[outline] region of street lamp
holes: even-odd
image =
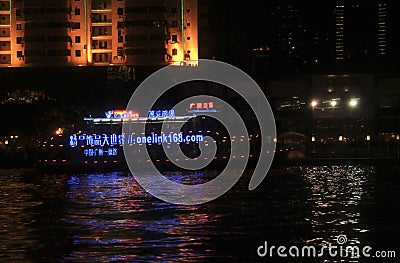
[[[313,108],[314,109],[318,104],[319,103],[315,100],[314,99],[311,103],[311,105]]]
[[[368,159],[370,155],[370,147],[371,135],[367,134],[365,139],[366,139],[367,143],[367,147]]]
[[[357,107],[358,103],[359,102],[355,99],[351,99],[349,102],[350,107],[353,108]]]
[[[315,155],[316,153],[315,143],[316,141],[316,136],[314,135],[311,136],[312,148],[312,155]]]
[[[332,107],[333,108],[337,105],[337,101],[333,100],[332,100],[330,104]]]

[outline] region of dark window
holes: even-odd
[[[187,23],[187,27],[190,27],[190,23]]]
[[[156,35],[151,35],[149,36],[149,40],[164,40],[165,36],[160,34]]]
[[[142,35],[136,34],[138,35],[134,34],[136,35],[127,35],[126,37],[126,41],[147,41],[147,35]]]
[[[70,36],[48,36],[47,41],[50,42],[72,42],[72,40]]]
[[[47,55],[50,56],[71,56],[71,51],[67,49],[50,49],[47,51]]]
[[[176,35],[172,35],[171,40],[173,42],[178,42],[178,36]]]
[[[81,37],[79,36],[75,36],[75,43],[81,43]]]
[[[147,7],[145,6],[141,6],[143,7],[126,7],[125,10],[127,13],[147,13]]]
[[[117,14],[120,16],[124,15],[123,14],[123,8],[118,8],[117,10]]]
[[[188,14],[190,11],[190,9],[187,9]]]
[[[190,40],[191,39],[189,35],[187,38],[187,40]]]
[[[179,27],[178,26],[178,21],[172,21],[171,26],[173,28]]]
[[[74,23],[72,23],[72,29],[80,29],[80,23],[78,22]]]
[[[164,13],[166,10],[165,6],[150,6],[149,8],[149,12],[152,13]]]
[[[154,55],[165,55],[166,53],[166,49],[164,48],[152,48],[149,50],[149,54]]]
[[[80,8],[75,8],[75,15],[80,15]]]
[[[177,49],[175,48],[173,49],[172,50],[172,55],[175,55],[173,56],[177,55]]]
[[[21,30],[22,29],[22,25],[21,24],[17,24],[16,27],[17,30]]]
[[[17,37],[16,40],[17,44],[21,44],[22,42],[22,37]]]
[[[146,27],[148,24],[146,20],[131,20],[129,21],[125,21],[124,26],[127,27]]]
[[[75,50],[75,57],[81,57],[81,50]]]
[[[17,58],[23,57],[23,55],[22,51],[17,51]]]
[[[42,36],[25,36],[24,40],[26,43],[37,42],[45,42],[45,38]]]
[[[22,13],[21,9],[16,9],[16,16],[21,16],[22,14]]]
[[[124,37],[122,36],[118,36],[118,43],[123,43]]]
[[[122,22],[117,22],[117,28],[120,29],[124,27],[124,23]]]
[[[147,49],[145,48],[131,48],[133,49],[128,49],[124,52],[128,55],[147,55]]]
[[[69,28],[69,27],[73,28],[73,24],[75,23],[61,22],[48,22],[47,25],[48,28]],[[29,25],[28,22],[25,26],[27,27]],[[32,25],[33,27],[33,24]]]

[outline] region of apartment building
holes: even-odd
[[[179,64],[185,61],[198,61],[198,43],[197,0],[48,0],[0,0],[0,67],[68,66],[151,65],[158,65]]]

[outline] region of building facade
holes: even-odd
[[[75,66],[142,65],[165,65],[198,60],[197,0],[87,0],[0,0],[0,67],[50,66]]]
[[[351,61],[364,63],[366,59],[376,59],[385,56],[388,51],[388,4],[392,1],[384,0],[337,0],[335,11],[335,39],[336,63]]]

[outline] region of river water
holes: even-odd
[[[295,258],[269,254],[260,257],[256,251],[267,242],[268,246],[313,246],[317,248],[331,244],[338,244],[337,235],[345,235],[346,241],[345,245],[370,246],[373,250],[395,251],[397,257],[374,262],[399,262],[400,254],[399,236],[400,182],[400,171],[398,166],[372,166],[356,165],[283,167],[271,169],[263,183],[253,191],[247,191],[251,171],[247,172],[231,190],[216,200],[196,206],[183,206],[166,203],[153,197],[141,188],[130,174],[121,172],[84,174],[42,174],[30,169],[0,170],[0,262],[7,262],[365,262],[369,259],[364,256],[356,257],[331,256]],[[170,174],[170,177],[197,179],[214,175],[211,171],[206,173]]]

